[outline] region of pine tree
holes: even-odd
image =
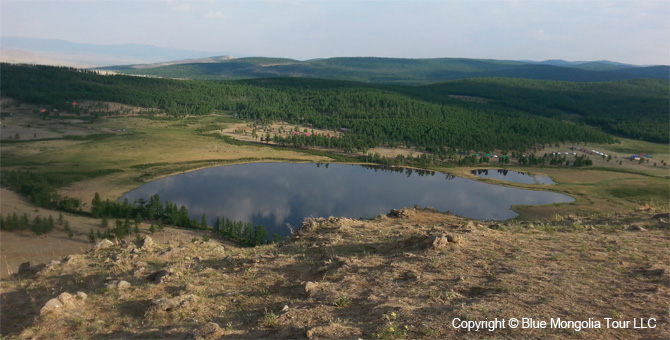
[[[96,239],[96,236],[93,229],[91,229],[88,235],[88,238],[91,243],[95,243]]]

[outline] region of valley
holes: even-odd
[[[94,71],[2,64],[3,97],[0,154],[2,165],[2,215],[57,216],[63,214],[73,236],[60,223],[47,235],[2,230],[2,334],[23,337],[218,337],[250,338],[303,337],[445,338],[464,334],[449,325],[452,318],[482,319],[494,314],[506,318],[542,313],[566,319],[656,317],[661,327],[640,332],[628,329],[517,331],[508,329],[494,334],[507,337],[598,338],[668,335],[664,298],[668,291],[667,246],[670,148],[663,140],[668,81],[642,80],[594,84],[506,79],[462,81],[414,87],[324,80],[280,78],[229,82],[187,81],[98,74]],[[110,202],[149,181],[217,166],[260,162],[373,164],[446,174],[511,188],[549,191],[574,197],[575,202],[511,207],[520,216],[503,221],[469,219],[422,206],[396,207],[368,220],[310,215],[292,240],[249,248],[233,243],[213,231],[167,227],[159,232],[150,229],[161,221],[142,215],[136,232],[105,250],[89,252],[94,245],[87,236],[92,231],[105,232],[101,218],[90,213],[95,194]],[[554,185],[523,184],[477,177],[470,171],[484,168],[513,170],[552,177]],[[64,292],[89,294],[81,308],[37,316],[44,303]],[[182,296],[188,303],[161,311],[155,300]],[[160,284],[146,278],[161,270],[171,273]],[[120,290],[109,285],[110,280],[124,280],[132,286]],[[112,223],[137,216],[107,216]],[[616,124],[639,122],[627,130]],[[32,262],[18,274],[20,263]],[[148,236],[155,244],[143,248]],[[575,166],[587,158],[591,165]]]

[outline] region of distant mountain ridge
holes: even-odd
[[[138,64],[164,62],[194,58],[210,57],[214,52],[197,51],[181,49],[165,48],[139,44],[119,44],[105,45],[99,44],[77,43],[62,40],[16,37],[0,37],[0,50],[3,62],[26,63],[42,63],[47,62],[54,65],[96,67],[123,64]]]
[[[498,77],[584,82],[612,81],[643,78],[670,79],[670,66],[638,66],[604,60],[598,61],[571,61],[557,60],[531,61],[455,58],[410,59],[374,57],[341,57],[312,59],[303,61],[285,58],[251,57],[234,58],[236,55],[226,52],[220,53],[156,47],[148,45],[130,44],[109,45],[78,43],[60,40],[13,37],[0,37],[0,59],[4,62],[55,65],[111,70],[120,73],[184,79],[250,79],[274,77],[297,77],[355,81],[372,83],[418,85],[459,79]]]
[[[465,78],[498,77],[584,82],[611,81],[642,78],[670,79],[670,66],[651,66],[645,67],[606,61],[580,62],[570,62],[559,60],[552,60],[540,62],[524,61],[456,58],[411,59],[370,57],[340,57],[302,61],[283,58],[267,58],[263,57],[235,58],[211,57],[198,61],[188,60],[171,62],[171,65],[130,65],[99,68],[103,70],[112,70],[120,73],[174,78],[197,79],[247,79],[277,77],[300,77],[358,81],[362,82],[418,85]]]

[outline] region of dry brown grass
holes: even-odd
[[[408,218],[385,217],[370,221],[346,219],[319,219],[290,243],[246,249],[211,242],[174,242],[132,254],[131,244],[89,254],[75,261],[60,264],[46,274],[3,282],[3,334],[43,338],[101,337],[124,338],[184,338],[210,322],[218,324],[226,338],[349,338],[353,337],[395,339],[409,338],[536,338],[565,339],[658,338],[670,335],[667,312],[667,295],[670,291],[667,230],[648,212],[637,211],[601,219],[560,216],[553,224],[507,223],[495,226],[427,210],[406,209]],[[494,331],[469,332],[452,328],[451,319],[481,320],[526,317],[549,321],[550,317],[568,320],[656,318],[659,325],[654,329],[586,329],[578,332],[570,329],[501,329]],[[31,319],[46,300],[63,292],[84,291],[90,295],[81,309]],[[194,302],[167,312],[151,308],[154,299],[192,294]],[[441,234],[457,235],[460,242],[433,249],[424,239]],[[150,283],[145,277],[153,271],[170,267],[172,273],[163,284]],[[121,291],[105,288],[105,277],[127,280],[133,287]],[[629,231],[629,224],[642,225],[647,231]]]
[[[16,272],[21,263],[29,262],[33,265],[48,263],[53,260],[58,260],[69,254],[78,254],[89,250],[92,246],[87,236],[91,229],[105,232],[101,227],[101,220],[75,214],[62,213],[65,221],[67,221],[73,233],[73,237],[69,238],[67,233],[62,225],[57,225],[53,231],[45,235],[36,236],[32,231],[9,232],[0,230],[0,248],[1,252],[0,265],[0,278],[6,279]],[[35,207],[15,193],[5,189],[0,189],[0,212],[5,216],[15,213],[19,216],[26,214],[31,218],[38,215],[44,217],[51,216],[56,220],[59,216],[59,211]],[[163,231],[154,233],[152,237],[159,242],[178,241],[190,240],[194,237],[200,238],[204,235],[202,231],[167,228]],[[139,227],[141,235],[148,235],[150,226],[142,222]],[[113,224],[113,218],[109,224]]]

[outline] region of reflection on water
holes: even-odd
[[[522,172],[512,171],[504,169],[479,169],[470,171],[472,174],[477,176],[518,183],[531,184],[556,184],[550,177],[541,175],[533,175]]]
[[[212,226],[217,216],[249,222],[255,225],[264,225],[269,233],[288,234],[285,222],[298,227],[305,217],[320,217],[335,216],[357,218],[370,218],[387,213],[392,209],[416,205],[432,207],[442,211],[449,211],[459,215],[480,219],[504,220],[518,215],[510,209],[510,205],[544,204],[575,201],[571,197],[557,193],[527,190],[498,186],[430,171],[411,169],[339,164],[257,163],[215,167],[167,177],[148,183],[124,195],[130,202],[157,194],[164,200],[186,206],[192,218],[198,218],[205,212]]]

